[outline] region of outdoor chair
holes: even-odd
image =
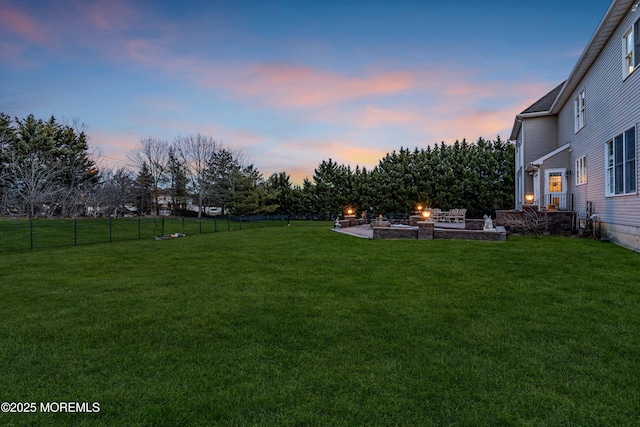
[[[450,210],[449,210],[444,219],[447,222],[455,222],[456,217],[457,219],[458,209],[452,209]]]
[[[443,218],[443,214],[440,208],[434,208],[432,209],[431,210],[431,218],[433,222],[440,222]]]
[[[449,214],[449,222],[464,222],[466,217],[466,209],[452,209]]]

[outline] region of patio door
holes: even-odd
[[[566,204],[567,200],[566,193],[567,184],[565,176],[566,169],[548,169],[545,174],[545,205],[558,209],[563,210],[567,208]]]

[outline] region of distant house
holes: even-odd
[[[638,191],[638,144],[640,121],[640,6],[637,0],[614,0],[568,78],[516,117],[510,139],[516,144],[515,189],[516,210],[528,204],[536,205],[541,209],[572,210],[581,217],[597,215],[602,234],[613,242],[640,252],[640,195]]]

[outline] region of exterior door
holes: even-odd
[[[546,171],[545,178],[545,203],[547,206],[562,210],[567,209],[567,204],[566,189],[567,185],[565,175],[566,169],[550,169]]]

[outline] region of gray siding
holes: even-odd
[[[623,57],[622,38],[624,34],[640,16],[640,10],[634,14],[629,14],[611,37],[596,61],[558,114],[558,139],[560,144],[571,142],[571,159],[568,167],[574,170],[576,159],[586,155],[587,163],[587,184],[575,187],[575,172],[571,180],[571,191],[574,195],[574,207],[577,212],[585,212],[587,201],[592,201],[603,222],[623,226],[640,226],[640,198],[638,194],[610,197],[605,197],[605,142],[635,125],[638,137],[638,125],[640,121],[640,69],[636,69],[626,80],[623,75]],[[586,125],[576,134],[574,130],[574,109],[573,100],[583,88],[586,92]],[[638,138],[636,138],[636,167],[638,163]]]
[[[558,148],[558,141],[557,137],[558,133],[557,118],[552,116],[542,116],[544,117],[528,118],[523,122],[524,158],[525,167],[535,160]]]

